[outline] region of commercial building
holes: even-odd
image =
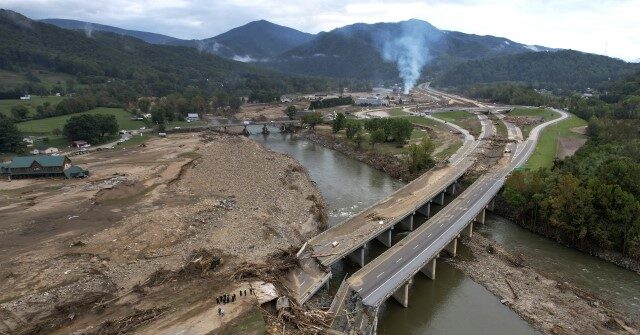
[[[31,156],[14,156],[10,162],[0,164],[0,175],[8,179],[19,178],[57,177],[67,177],[67,178],[88,176],[89,172],[77,166],[73,166],[70,159],[65,156],[56,156],[35,155]]]
[[[357,104],[355,105],[364,106],[389,106],[389,100],[377,97],[366,97],[364,98],[357,98],[355,102]]]

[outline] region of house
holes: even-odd
[[[54,147],[39,146],[39,147],[32,150],[31,153],[34,155],[46,155],[57,154],[59,151],[59,149]]]
[[[290,97],[286,96],[282,95],[284,96],[281,96],[280,101],[283,103],[289,103],[293,101],[294,100]]]
[[[20,100],[30,100],[31,98],[29,94],[28,94],[24,96],[22,96],[21,95]]]
[[[186,119],[186,121],[190,122],[194,121],[198,121],[200,119],[198,114],[196,113],[188,113]]]
[[[82,169],[81,167],[77,166],[74,165],[64,170],[64,174],[67,179],[76,178],[84,178],[89,176],[89,171],[87,170]]]
[[[25,138],[24,137],[22,141],[26,144],[25,145],[28,147],[34,146],[33,145],[34,141],[32,141],[34,140],[28,137]]]
[[[71,146],[77,148],[85,148],[90,146],[90,144],[88,144],[88,142],[82,140],[78,140],[76,141],[72,141]]]
[[[69,158],[65,156],[32,155],[34,156],[21,156],[13,157],[10,162],[2,164],[0,171],[0,173],[10,179],[15,178],[53,177],[64,176],[64,171],[72,166]]]

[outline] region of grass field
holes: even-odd
[[[393,117],[405,116],[408,115],[403,109],[404,108],[394,108],[390,110],[389,110],[388,114]]]
[[[481,124],[477,116],[471,113],[463,111],[451,111],[447,112],[439,112],[431,115],[442,120],[453,123],[469,131],[472,135],[477,137],[481,131]]]
[[[559,139],[565,137],[574,137],[583,138],[586,136],[572,131],[572,128],[584,126],[588,123],[574,115],[570,114],[569,118],[548,127],[542,132],[539,139],[534,152],[527,162],[525,168],[533,170],[536,170],[540,168],[548,168],[552,167],[554,159],[556,158],[559,152]]]
[[[51,134],[54,129],[58,128],[62,130],[66,121],[73,116],[83,114],[110,114],[115,115],[120,129],[124,129],[131,130],[146,126],[144,122],[140,121],[131,120],[131,114],[120,108],[98,108],[81,113],[54,117],[17,123],[19,130],[26,134],[37,135],[44,135]]]
[[[561,116],[557,113],[549,109],[529,108],[516,108],[510,112],[507,116],[519,116],[532,117],[536,118],[539,117],[543,118],[543,122],[555,119]],[[533,124],[520,127],[524,138],[526,139],[531,131],[538,124]]]
[[[25,105],[29,110],[31,116],[34,114],[38,105],[42,105],[43,103],[49,101],[54,107],[65,97],[47,96],[34,96],[32,95],[30,100],[8,99],[4,100],[0,100],[0,113],[11,117],[11,108],[16,105]]]

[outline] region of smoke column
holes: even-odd
[[[381,40],[381,53],[385,61],[391,61],[396,63],[400,76],[403,80],[404,86],[404,93],[408,94],[411,89],[415,86],[420,76],[423,67],[431,60],[431,56],[429,52],[428,43],[429,38],[428,33],[430,31],[418,22],[407,21],[401,23],[401,31],[399,36],[392,37],[388,35]]]
[[[88,23],[86,24],[85,25],[84,30],[86,37],[91,38],[92,38],[93,26],[92,24]]]

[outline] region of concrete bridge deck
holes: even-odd
[[[377,307],[388,298],[392,296],[404,306],[408,306],[408,288],[414,275],[420,272],[435,280],[435,266],[438,255],[444,250],[455,256],[458,235],[463,234],[471,235],[474,221],[483,222],[485,209],[503,185],[507,175],[515,168],[523,165],[533,152],[540,132],[547,126],[565,119],[568,115],[562,111],[556,110],[562,116],[533,128],[527,141],[520,143],[516,153],[512,153],[501,169],[482,176],[450,204],[408,236],[351,276],[347,281],[350,287],[359,297],[364,306]]]
[[[341,223],[310,239],[300,252],[301,267],[291,274],[292,287],[296,287],[298,292],[296,299],[300,304],[306,302],[326,281],[330,277],[330,273],[324,272],[321,267],[327,268],[341,259],[349,257],[363,266],[366,244],[375,239],[390,247],[392,242],[392,233],[394,229],[413,231],[413,216],[417,212],[429,217],[432,202],[443,205],[445,193],[455,193],[456,183],[473,164],[474,160],[472,153],[476,153],[482,140],[496,133],[492,123],[485,115],[478,114],[483,129],[477,141],[468,131],[456,125],[434,118],[466,136],[462,147],[449,159],[449,163],[446,167],[429,171],[388,197]]]

